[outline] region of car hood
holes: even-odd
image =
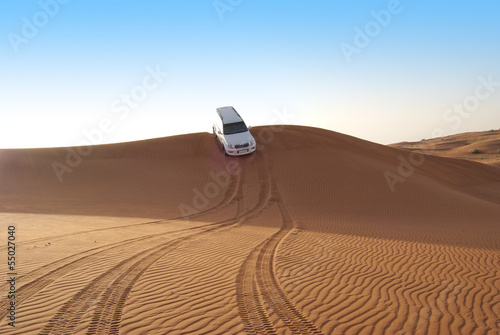
[[[236,145],[245,143],[250,142],[254,139],[250,132],[246,131],[247,132],[243,132],[224,136],[228,144]]]

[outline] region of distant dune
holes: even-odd
[[[1,284],[0,334],[500,334],[500,202],[499,131],[459,135],[428,141],[384,146],[327,130],[297,126],[252,127],[259,151],[244,157],[225,157],[210,133],[201,133],[87,148],[67,148],[0,150],[0,226],[5,235],[0,254],[7,256],[7,226],[16,226],[16,328],[8,326],[9,283]],[[432,149],[433,155],[421,155],[413,149]],[[472,147],[480,148],[483,154],[468,154]],[[461,159],[473,157],[488,164]],[[5,261],[1,273],[10,272]]]
[[[392,147],[410,150],[425,150],[437,156],[450,157],[471,160],[500,167],[500,129],[480,132],[464,133],[415,142],[403,142],[391,145]],[[475,149],[479,150],[475,154],[470,151]]]

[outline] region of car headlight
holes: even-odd
[[[254,145],[255,144],[255,140],[252,140],[250,143],[250,145]]]
[[[230,144],[226,145],[229,147],[227,148],[234,149],[234,145]]]

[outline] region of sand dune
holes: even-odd
[[[466,159],[496,166],[500,166],[500,130],[489,130],[491,131],[464,133],[415,142],[403,142],[392,145],[393,147],[410,150],[424,150],[431,154],[439,156]],[[470,152],[475,148],[481,151],[476,154]]]
[[[88,148],[0,150],[0,225],[5,234],[0,250],[7,258],[7,226],[16,226],[16,328],[7,325],[9,285],[5,282],[0,287],[2,293],[0,334],[500,334],[500,167],[453,158],[469,146],[481,144],[482,150],[493,150],[498,137],[478,136],[478,142],[466,143],[466,135],[432,144],[450,157],[424,156],[408,150],[379,145],[334,132],[308,127],[253,127],[259,150],[250,156],[224,157],[210,134],[202,133]],[[422,143],[394,145],[410,149],[425,148]],[[9,273],[5,261],[1,272]]]

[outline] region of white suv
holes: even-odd
[[[256,145],[255,140],[243,120],[233,107],[221,107],[216,109],[217,114],[213,126],[213,133],[225,154],[235,156],[248,154],[254,152],[256,149]]]

